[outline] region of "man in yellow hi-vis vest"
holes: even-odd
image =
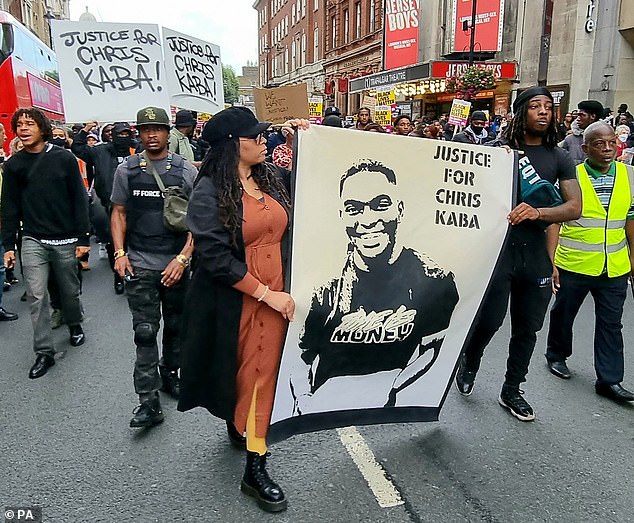
[[[582,191],[582,214],[579,219],[561,224],[560,231],[555,224],[548,229],[549,252],[554,261],[553,288],[556,298],[551,310],[546,355],[549,370],[555,375],[564,379],[572,377],[565,360],[572,355],[573,322],[588,292],[594,299],[596,320],[594,342],[594,364],[597,377],[595,389],[598,394],[619,402],[634,401],[634,394],[621,386],[624,372],[622,317],[628,279],[632,271],[634,246],[634,173],[631,166],[615,161],[617,142],[614,130],[605,122],[596,122],[587,127],[583,136],[583,150],[587,156],[586,162],[577,166],[577,175]]]

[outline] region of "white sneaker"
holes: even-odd
[[[106,248],[105,244],[101,243],[99,245],[99,252],[98,250],[99,259],[107,259],[108,257],[107,249]]]

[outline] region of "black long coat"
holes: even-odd
[[[237,233],[237,245],[233,245],[230,234],[219,218],[218,193],[210,177],[202,177],[193,190],[188,209],[188,224],[193,235],[197,261],[185,305],[182,335],[181,384],[178,411],[186,411],[198,406],[206,408],[211,414],[226,420],[233,420],[236,401],[237,346],[243,295],[231,286],[243,278],[248,270],[245,261],[245,249],[241,228]],[[272,193],[273,197],[285,208],[289,217],[289,225],[282,241],[282,255],[283,267],[288,266],[291,220],[290,210],[280,193]],[[281,173],[288,188],[288,173]],[[240,200],[239,212],[242,217],[242,204]]]

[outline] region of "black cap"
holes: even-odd
[[[578,109],[594,115],[597,120],[603,117],[603,113],[604,109],[601,103],[595,100],[586,100],[578,103]]]
[[[120,134],[118,133],[125,132],[131,132],[131,127],[129,123],[125,122],[115,122],[112,127],[112,131],[113,135]]]
[[[326,117],[331,115],[340,116],[341,116],[341,112],[339,108],[335,106],[330,106],[325,109],[324,117],[325,116]]]
[[[339,127],[339,128],[343,127],[342,121],[340,117],[334,114],[331,114],[325,117],[324,117],[322,121],[322,125],[327,126],[335,127]]]
[[[175,121],[174,123],[175,127],[195,127],[197,123],[192,114],[189,110],[181,110],[176,113],[175,117]]]
[[[488,121],[486,114],[484,111],[476,110],[471,115],[471,121],[476,120],[484,121]]]
[[[259,122],[253,113],[247,107],[230,107],[230,108],[220,111],[207,122],[202,132],[201,138],[210,144],[215,144],[238,137],[254,138],[271,126],[271,122]]]
[[[520,107],[526,103],[531,99],[537,96],[543,95],[549,97],[553,102],[554,100],[549,90],[544,87],[540,86],[535,86],[527,89],[518,95],[516,99],[513,103],[513,112],[517,113]]]

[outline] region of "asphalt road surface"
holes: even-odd
[[[42,506],[43,521],[58,523],[79,522],[361,522],[630,522],[634,520],[634,406],[620,406],[594,394],[592,358],[593,311],[591,301],[585,304],[576,323],[575,355],[568,361],[574,377],[566,382],[549,374],[543,356],[546,327],[541,334],[524,391],[537,416],[534,423],[521,423],[498,405],[497,398],[503,378],[509,327],[505,324],[486,352],[473,395],[464,399],[452,387],[438,422],[361,427],[357,430],[385,471],[403,503],[383,509],[335,430],[298,436],[272,447],[269,470],[288,495],[289,511],[274,515],[265,514],[239,491],[244,456],[228,445],[223,423],[201,410],[180,414],[173,399],[162,397],[166,422],[148,431],[135,431],[127,426],[137,401],[132,382],[133,357],[131,320],[125,298],[114,294],[107,261],[97,259],[94,247],[90,272],[84,274],[85,346],[70,348],[66,327],[56,330],[57,363],[44,378],[29,380],[26,375],[34,360],[27,304],[18,300],[24,289],[21,283],[5,295],[4,307],[21,315],[18,321],[0,324],[0,396],[2,419],[0,436],[0,507]],[[626,368],[624,385],[634,389],[634,350],[633,300],[629,294],[625,312]]]

